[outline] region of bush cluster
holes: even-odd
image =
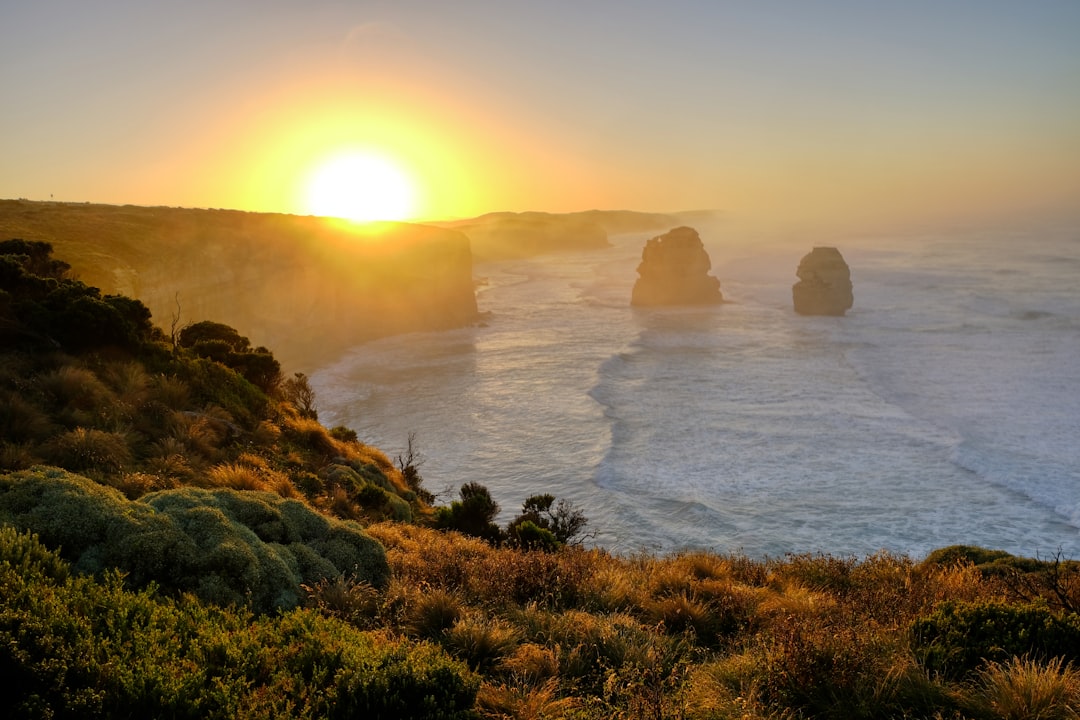
[[[561,500],[555,505],[555,496],[548,494],[530,496],[523,504],[521,513],[510,522],[505,529],[501,529],[494,521],[500,509],[487,488],[480,483],[472,482],[461,486],[459,492],[460,498],[449,505],[436,508],[435,526],[442,529],[452,530],[483,539],[494,545],[506,544],[510,546],[534,550],[553,551],[566,544],[581,543],[588,519],[567,500]]]
[[[0,522],[37,533],[48,546],[58,548],[77,571],[99,576],[119,568],[138,587],[154,584],[171,592],[190,592],[208,602],[249,605],[256,613],[296,607],[303,597],[301,586],[348,574],[376,587],[386,586],[389,571],[382,546],[354,523],[327,518],[301,502],[270,493],[184,488],[155,492],[132,502],[115,490],[57,469],[44,468],[0,476]]]
[[[167,599],[150,590],[129,591],[120,573],[107,571],[98,582],[87,576],[68,577],[62,560],[29,535],[0,530],[0,587],[4,588],[0,611],[0,663],[6,678],[0,686],[0,704],[7,717],[97,718],[126,717],[218,718],[257,717],[322,718],[427,718],[442,720],[471,718],[479,681],[465,667],[432,645],[361,632],[341,622],[304,609],[273,616],[254,617],[244,610],[213,608],[189,596]]]

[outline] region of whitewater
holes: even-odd
[[[800,240],[741,240],[721,227],[700,231],[726,302],[714,307],[631,309],[629,299],[644,241],[656,233],[616,236],[608,249],[478,265],[478,301],[487,318],[475,328],[392,337],[359,346],[311,375],[323,424],[351,426],[363,440],[396,455],[414,434],[426,486],[448,504],[460,484],[476,481],[490,488],[506,522],[529,494],[548,493],[571,500],[590,519],[591,543],[621,553],[699,548],[759,557],[808,552],[860,556],[883,550],[917,556],[950,544],[975,544],[1026,556],[1080,555],[1080,246],[1076,229],[911,234],[820,243],[837,245],[851,268],[856,302],[845,318],[800,317],[791,310],[795,267],[812,245]]]

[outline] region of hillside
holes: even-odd
[[[106,293],[122,294],[141,300],[164,326],[178,313],[180,325],[210,319],[234,327],[258,345],[269,346],[288,368],[307,371],[360,341],[402,332],[459,327],[475,321],[477,315],[469,241],[461,232],[420,225],[391,222],[359,229],[321,218],[215,210],[101,205],[0,200],[0,237],[49,242],[71,266],[76,277]]]
[[[760,559],[703,551],[623,557],[575,543],[585,519],[549,495],[531,496],[505,531],[492,524],[499,511],[478,477],[450,505],[433,508],[410,453],[393,461],[348,430],[319,424],[316,399],[302,374],[283,377],[274,355],[228,326],[208,320],[167,334],[138,300],[102,292],[75,279],[46,242],[0,241],[0,669],[0,714],[13,718],[493,718],[772,720],[779,718],[1076,718],[1080,699],[1080,565],[1062,557],[1032,560],[974,547],[947,547],[920,561],[883,553],[861,559],[804,555]]]

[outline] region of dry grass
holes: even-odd
[[[47,412],[15,391],[0,393],[0,437],[11,443],[37,442],[47,439],[54,431],[54,427]]]
[[[121,492],[129,499],[134,500],[151,492],[177,487],[176,483],[169,478],[150,473],[140,472],[132,472],[111,476],[106,483]]]
[[[1006,720],[1075,720],[1080,717],[1080,672],[1058,658],[1043,663],[1030,658],[1014,658],[1007,662],[989,664],[979,672],[966,699],[967,708],[979,717]]]
[[[51,396],[58,405],[69,410],[93,413],[113,403],[115,396],[93,371],[70,363],[40,376],[39,383],[44,392]]]
[[[519,643],[519,634],[515,628],[503,620],[479,613],[475,613],[459,618],[442,636],[442,644],[452,655],[464,661],[475,670],[488,670],[502,659],[510,654]]]
[[[239,463],[224,463],[210,468],[204,475],[202,485],[211,488],[226,488],[236,490],[260,491],[269,489],[263,475],[258,469]]]
[[[582,704],[575,697],[560,697],[558,681],[553,678],[539,685],[528,683],[521,685],[484,683],[477,696],[477,709],[482,717],[503,720],[557,720],[568,717]]]
[[[55,464],[78,471],[102,473],[113,473],[121,471],[132,464],[132,456],[127,439],[123,434],[80,427],[57,436],[42,447],[42,452],[46,459]]]
[[[307,594],[306,605],[317,609],[326,614],[343,620],[357,627],[365,628],[373,625],[379,613],[379,593],[369,583],[345,576],[340,576],[334,579],[326,578],[314,584],[301,586]]]
[[[456,594],[440,589],[432,589],[427,591],[420,591],[412,606],[407,611],[407,629],[413,634],[423,638],[438,639],[462,618],[464,610],[464,604]]]

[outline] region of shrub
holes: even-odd
[[[68,565],[55,553],[50,551],[41,543],[36,535],[27,531],[20,533],[12,525],[0,526],[0,565],[17,573],[24,578],[38,577],[57,582],[62,582],[67,579],[69,572]]]
[[[953,678],[959,678],[973,671],[985,662],[1007,662],[1011,657],[1024,656],[1046,661],[1057,657],[1071,662],[1080,660],[1080,616],[1073,614],[1056,615],[1043,605],[1015,605],[998,602],[950,602],[941,604],[931,615],[918,619],[912,626],[913,643],[918,659],[928,670]]]
[[[138,586],[153,582],[168,590],[191,592],[218,604],[247,603],[260,612],[296,606],[302,596],[301,584],[314,584],[327,577],[351,575],[376,587],[384,587],[389,575],[384,549],[355,525],[325,519],[301,503],[269,493],[187,488],[154,492],[133,503],[114,490],[58,470],[42,469],[0,476],[0,520],[37,533],[48,546],[59,547],[78,571],[99,574],[111,567],[121,568]]]
[[[1004,551],[987,549],[978,546],[954,545],[934,550],[928,554],[924,561],[925,565],[945,566],[968,563],[977,566],[987,564],[1012,556]]]
[[[529,550],[536,550],[550,552],[556,551],[561,544],[554,534],[549,530],[539,526],[531,520],[513,522],[508,528],[507,535],[508,542],[514,546]]]
[[[42,577],[33,570],[0,562],[0,583],[6,590],[0,602],[0,665],[5,669],[5,682],[0,685],[0,704],[11,717],[162,717],[185,718],[287,717],[303,719],[364,717],[385,719],[406,717],[447,720],[470,718],[479,682],[467,669],[434,646],[410,643],[358,631],[338,621],[305,611],[255,618],[244,612],[216,610],[190,598],[168,601],[148,591],[133,592],[124,588],[119,574],[107,574],[100,584],[84,576],[63,582]]]
[[[451,506],[437,508],[436,523],[439,528],[456,530],[465,534],[484,539],[494,544],[500,543],[503,533],[493,521],[499,511],[499,505],[493,500],[488,489],[477,482],[463,484],[460,489],[460,500],[452,502]]]
[[[507,537],[510,542],[519,546],[550,550],[562,544],[576,542],[587,524],[587,520],[582,512],[575,509],[570,501],[562,500],[552,509],[556,496],[549,494],[529,496],[523,504],[521,514],[510,523],[507,529]]]

